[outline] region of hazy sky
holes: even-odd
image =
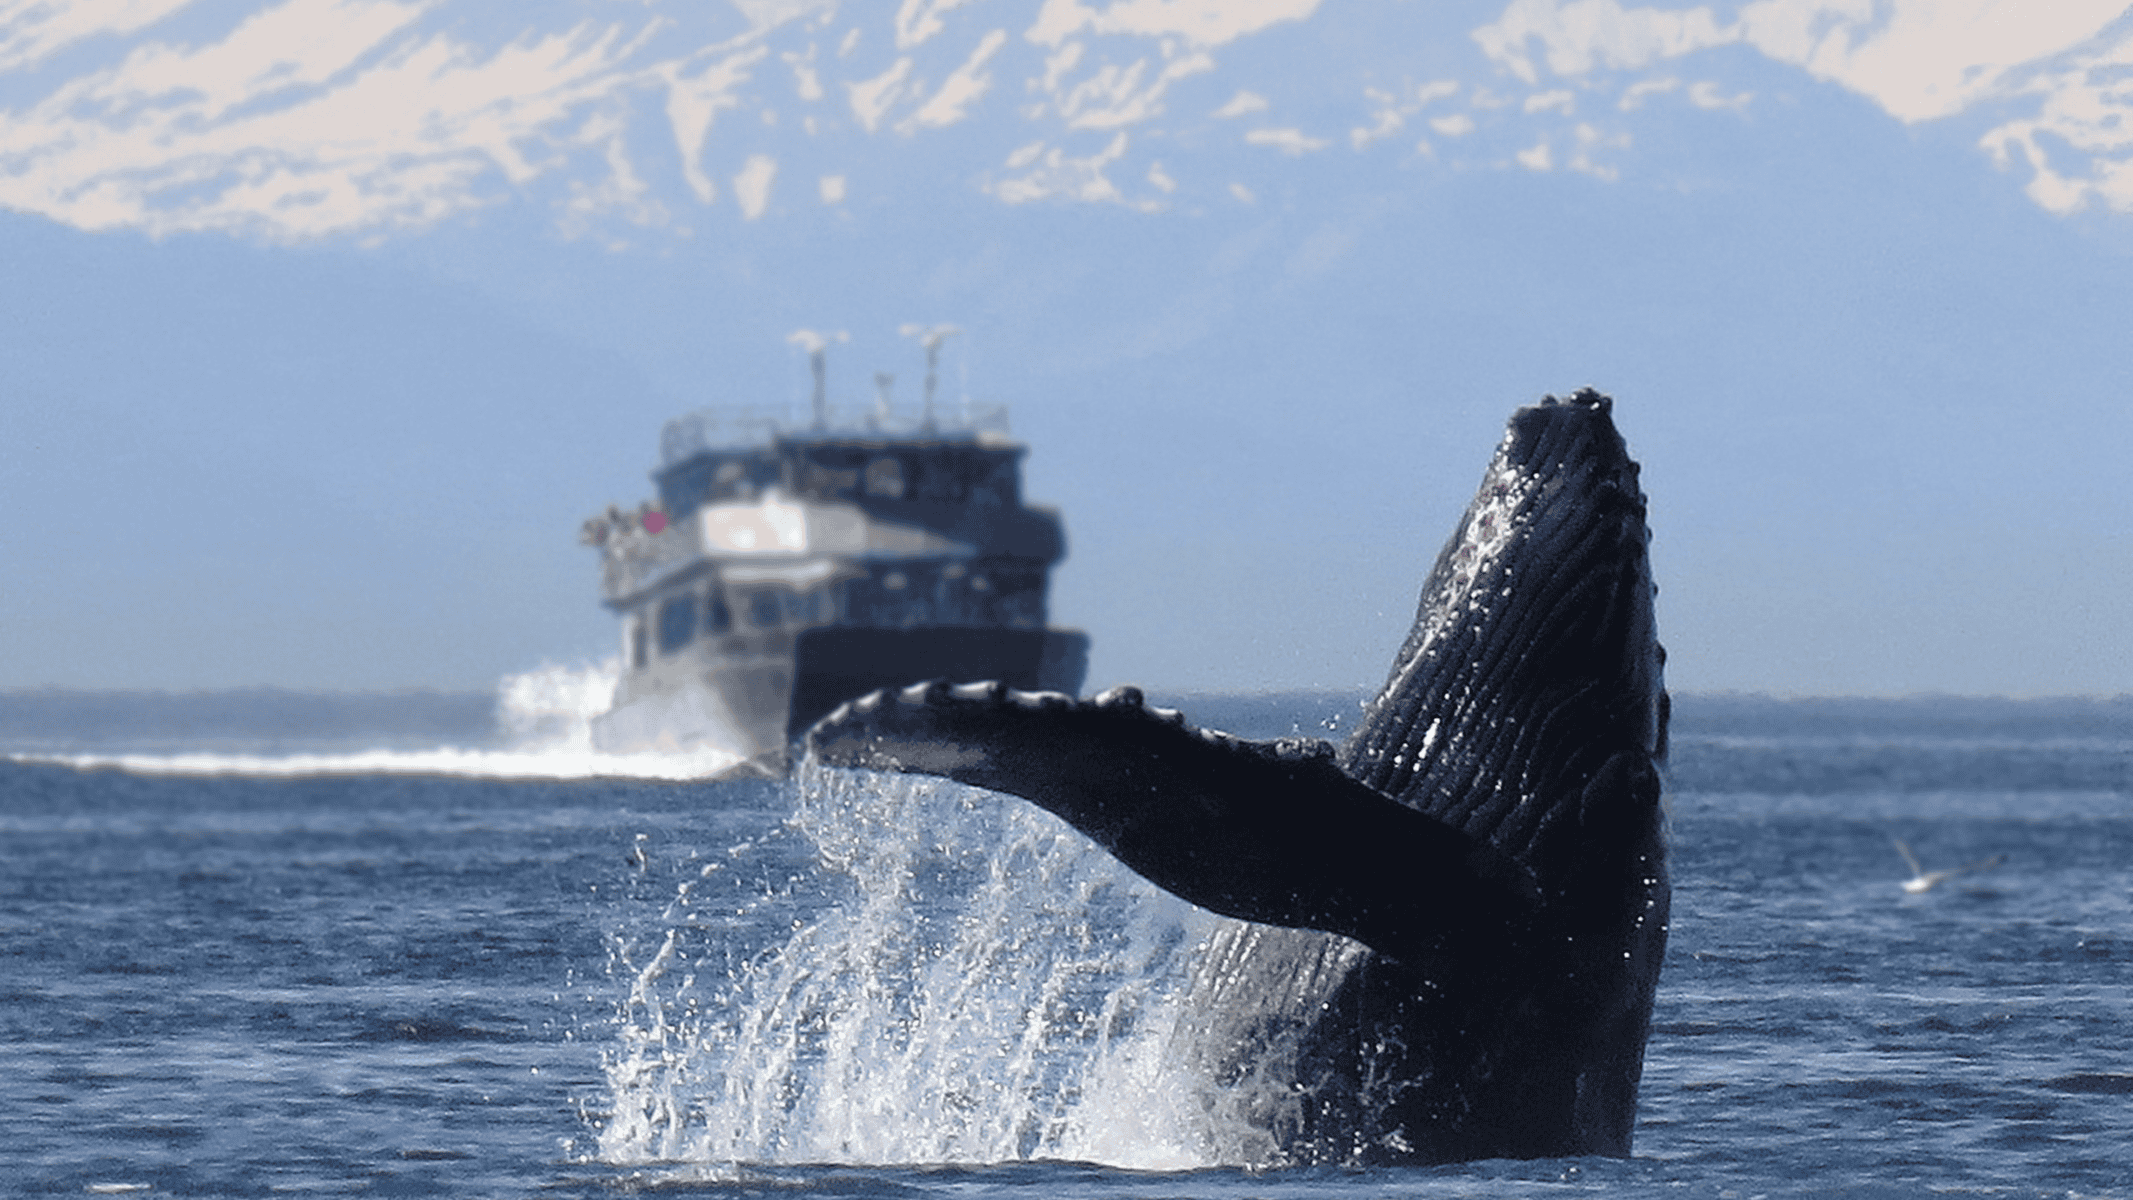
[[[1202,689],[1375,685],[1410,617],[1416,589],[1516,405],[1588,384],[1606,390],[1645,473],[1673,685],[1795,694],[2133,691],[2133,11],[2117,0],[1791,0],[1642,6],[1617,0],[995,0],[632,2],[621,0],[0,0],[0,687],[487,687],[504,674],[613,652],[593,554],[573,540],[583,516],[646,497],[662,420],[705,403],[800,404],[808,373],[785,336],[799,327],[850,331],[830,361],[833,397],[860,402],[884,369],[915,399],[923,359],[899,324],[952,321],[951,392],[1012,405],[1032,496],[1064,510],[1072,555],[1055,578],[1054,617],[1093,635],[1091,683]]]

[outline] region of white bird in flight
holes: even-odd
[[[1892,843],[1913,872],[1913,877],[1902,882],[1904,892],[1915,894],[1926,892],[1950,878],[1963,874],[1981,871],[1994,867],[2005,861],[2005,854],[1995,855],[1979,861],[1955,867],[1928,872],[1905,842],[1892,836]]]

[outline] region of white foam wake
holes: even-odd
[[[608,754],[593,750],[590,721],[610,706],[620,667],[612,658],[599,663],[574,666],[548,665],[501,680],[497,691],[498,744],[491,746],[440,746],[431,748],[279,753],[217,752],[22,754],[17,760],[61,763],[83,769],[116,769],[145,775],[230,776],[274,778],[344,775],[445,775],[478,778],[543,779],[626,778],[661,780],[699,779],[724,774],[740,763],[738,756],[718,750]]]

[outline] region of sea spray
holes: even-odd
[[[812,845],[815,877],[792,885],[828,903],[782,929],[783,898],[718,890],[714,860],[679,883],[661,929],[617,941],[621,1034],[606,1064],[611,1103],[600,1132],[600,1157],[618,1163],[974,1163],[1036,1158],[1079,1159],[1143,1168],[1181,1168],[1245,1161],[1264,1138],[1231,1123],[1202,1071],[1196,1015],[1182,1006],[1198,957],[1234,923],[1190,907],[1138,878],[1059,820],[1027,804],[935,779],[824,770],[802,763],[791,782],[795,808],[787,827]],[[735,957],[736,924],[760,915],[752,948]]]
[[[523,750],[551,748],[568,751],[591,752],[591,721],[610,707],[621,671],[619,658],[611,657],[599,662],[569,666],[549,664],[501,679],[497,691],[497,723],[506,745]]]

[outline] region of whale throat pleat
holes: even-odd
[[[1635,468],[1603,405],[1572,401],[1521,410],[1483,478],[1482,485],[1424,584],[1416,625],[1385,686],[1342,755],[1342,765],[1354,778],[1532,865],[1548,856],[1541,843],[1561,820],[1558,810],[1625,748],[1657,754],[1652,698],[1657,672],[1644,506]]]

